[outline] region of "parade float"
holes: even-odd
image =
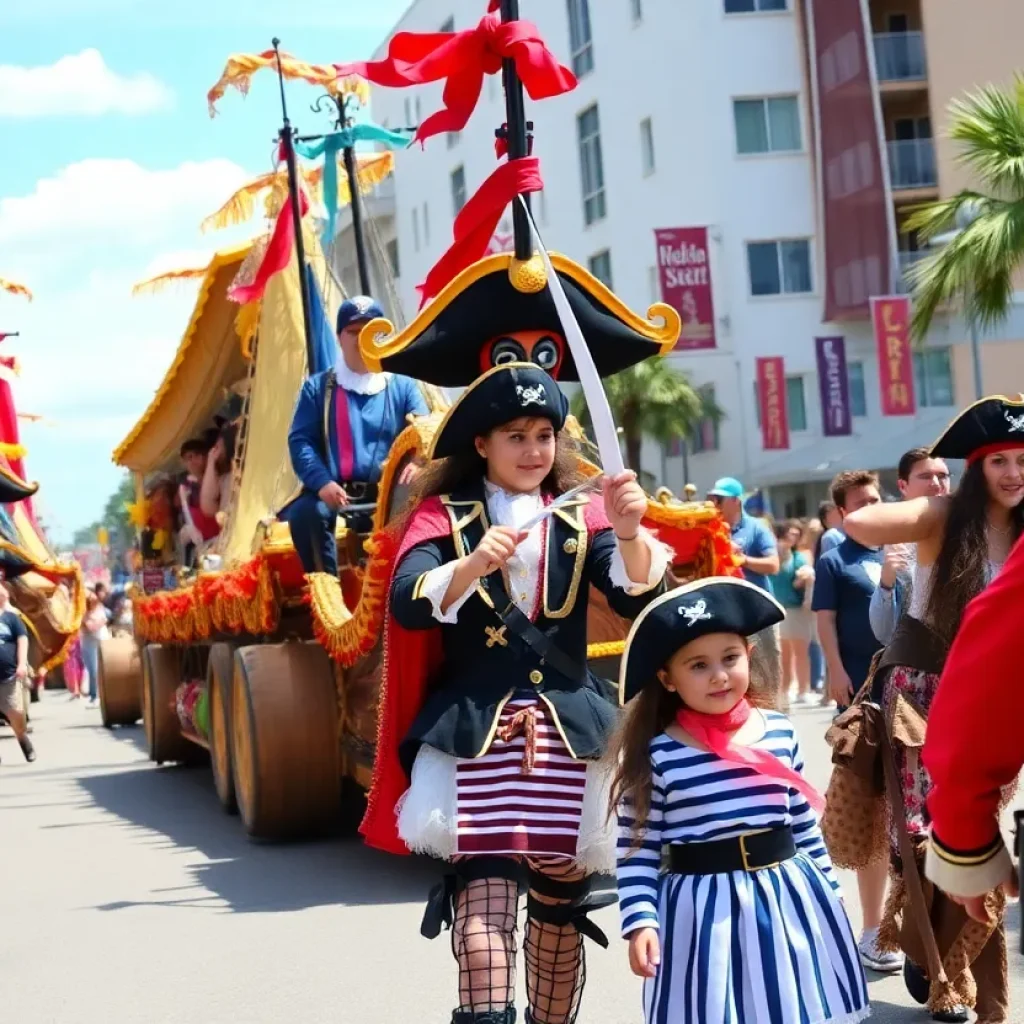
[[[480,373],[479,356],[448,359],[436,343],[459,332],[462,302],[482,287],[522,298],[539,323],[557,322],[540,253],[515,251],[486,255],[491,234],[406,328],[372,321],[359,338],[368,366],[409,374],[419,381],[431,413],[411,421],[383,460],[370,533],[358,536],[338,520],[339,575],[303,574],[287,525],[276,516],[297,488],[286,441],[295,400],[307,374],[334,364],[335,344],[327,317],[343,299],[328,266],[304,185],[310,174],[296,159],[296,146],[311,143],[293,132],[286,117],[279,137],[284,197],[266,237],[217,253],[199,276],[199,297],[176,354],[149,407],[113,455],[135,477],[137,497],[130,511],[139,531],[143,565],[134,602],[135,638],[141,649],[141,690],[124,683],[125,722],[141,711],[152,760],[193,762],[208,749],[218,798],[226,811],[238,810],[249,836],[277,840],[316,834],[359,809],[374,765],[386,600],[397,548],[394,526],[409,493],[398,481],[409,461],[424,462],[449,403],[440,387],[465,387]],[[203,432],[232,402],[239,429],[232,467],[231,498],[218,536],[197,569],[186,569],[176,556],[173,486],[181,443]],[[610,373],[671,350],[681,330],[678,313],[664,305],[638,316],[584,269],[561,255],[550,262],[579,314],[604,323],[600,365]],[[650,500],[646,523],[676,550],[672,573],[679,578],[738,573],[727,528],[712,506]],[[288,77],[326,86],[340,114],[335,131],[307,151],[345,162],[358,247],[360,191],[352,149],[357,135],[349,110],[351,77],[278,55],[275,51],[232,59],[210,102],[232,84],[245,89],[253,72],[268,66]],[[627,627],[594,592],[588,619],[591,667],[606,678],[615,675]],[[511,123],[522,122],[522,94],[514,72],[506,74]],[[574,428],[587,473],[600,473],[581,430]],[[567,351],[562,361],[562,380],[579,380],[577,362]],[[360,280],[366,288],[366,253],[359,252]],[[318,180],[333,182],[335,173],[325,166]],[[490,336],[467,322],[460,331]]]
[[[57,674],[79,630],[84,612],[85,590],[80,569],[74,562],[61,562],[53,552],[37,519],[32,501],[39,485],[27,482],[24,461],[27,454],[20,437],[19,420],[23,418],[17,411],[12,386],[20,370],[17,358],[4,352],[0,357],[0,571],[9,590],[12,606],[25,622],[29,635],[29,661],[32,684],[27,691],[34,700],[43,681]],[[32,301],[32,292],[25,286],[0,277],[0,290]],[[0,341],[19,336],[19,332],[0,332]]]

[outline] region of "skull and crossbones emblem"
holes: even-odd
[[[685,617],[687,626],[692,626],[698,621],[712,619],[712,615],[707,609],[707,605],[705,599],[700,599],[695,604],[680,606],[677,613]]]
[[[544,403],[544,389],[541,385],[531,386],[517,385],[516,390],[521,406],[525,408],[530,405],[535,405],[542,406]]]
[[[1009,426],[1011,432],[1024,431],[1024,414],[1018,415],[1013,415],[1008,409],[1004,409],[1004,416]]]

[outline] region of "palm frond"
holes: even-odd
[[[957,158],[981,178],[988,190],[1008,198],[1024,198],[1024,76],[1017,74],[1013,89],[1009,92],[990,84],[950,104],[951,124],[948,137],[964,146]]]

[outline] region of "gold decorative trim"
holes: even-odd
[[[1024,407],[1024,394],[1018,394],[1017,398],[1011,398],[1002,394],[986,396],[973,402],[962,410],[949,422],[938,439],[934,442],[929,451],[930,455],[942,444],[952,429],[971,411],[990,402],[998,402],[1017,407]]]
[[[401,352],[411,344],[469,287],[493,273],[511,274],[514,254],[502,253],[484,257],[458,275],[403,329],[394,334],[394,327],[387,319],[380,318],[369,322],[360,333],[360,350],[368,367],[379,372],[383,360]],[[659,344],[663,356],[673,349],[682,331],[680,313],[666,303],[654,303],[648,308],[646,318],[636,313],[627,306],[602,282],[581,266],[562,254],[552,252],[548,254],[555,270],[577,284],[630,328],[649,341]]]
[[[577,760],[579,759],[568,739],[556,709],[550,699],[544,694],[538,694],[539,699],[544,703],[549,710],[556,728],[571,757]]]
[[[440,499],[446,509],[452,526],[453,540],[458,558],[464,558],[468,552],[461,532],[479,517],[486,525],[487,519],[483,503],[479,501],[453,501],[449,495],[442,495]],[[494,605],[489,595],[483,587],[479,580],[476,585],[476,591],[488,607],[494,610]],[[456,506],[471,506],[470,512],[460,518],[456,518]]]
[[[423,598],[423,591],[429,571],[421,574],[417,579],[414,585],[412,597],[414,601]]]
[[[501,714],[507,704],[514,694],[514,688],[509,690],[505,697],[498,703],[494,717],[489,731],[482,746],[474,758],[479,758],[485,755],[492,744],[498,728]]]
[[[566,597],[561,607],[555,610],[549,608],[549,597],[548,586],[550,578],[550,567],[553,555],[551,550],[554,531],[548,531],[545,555],[549,565],[544,574],[544,580],[542,590],[542,609],[545,617],[551,619],[564,619],[572,612],[577,599],[589,546],[589,537],[582,509],[582,503],[570,506],[577,512],[575,518],[563,508],[556,509],[553,514],[574,529],[577,535],[577,548],[575,556],[572,575]]]
[[[621,656],[625,648],[625,641],[608,641],[608,642],[589,644],[587,648],[587,660],[593,660],[608,657]]]
[[[31,497],[38,491],[39,487],[38,482],[28,482],[19,476],[7,465],[0,461],[0,476],[13,485],[23,489],[26,493],[26,497]]]
[[[515,290],[524,294],[537,294],[547,286],[547,272],[542,258],[539,253],[535,253],[529,259],[524,261],[513,258],[509,264],[508,275],[510,283]]]

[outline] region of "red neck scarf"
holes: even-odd
[[[732,743],[732,734],[747,722],[753,709],[748,700],[744,697],[728,712],[721,714],[703,714],[684,707],[676,715],[676,722],[692,737],[724,760],[749,767],[759,774],[783,782],[802,793],[814,809],[820,813],[825,807],[824,798],[802,775],[785,765],[779,758],[767,751]]]

